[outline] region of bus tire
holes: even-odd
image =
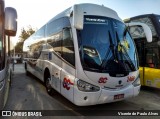
[[[52,96],[54,93],[55,92],[50,83],[50,77],[51,79],[50,74],[48,68],[46,71],[45,69],[44,77],[45,81],[45,85],[47,93]]]
[[[27,64],[25,62],[24,66],[26,74],[26,76],[29,76],[30,74],[29,70],[28,72],[27,69]]]

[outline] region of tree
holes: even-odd
[[[30,36],[34,33],[35,33],[35,29],[34,29],[30,26],[29,25],[27,29],[22,28],[21,31],[21,35],[19,37],[20,42],[23,42]]]
[[[15,47],[15,52],[18,53],[23,52],[23,45],[24,41],[28,38],[34,33],[35,33],[36,30],[34,29],[30,26],[28,26],[27,29],[23,28],[21,29],[21,33],[19,37],[19,41],[17,43]]]

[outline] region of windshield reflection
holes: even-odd
[[[85,70],[100,72],[119,72],[123,71],[125,72],[134,71],[138,69],[137,60],[137,56],[135,46],[131,37],[127,30],[125,25],[121,22],[117,20],[110,18],[105,17],[89,16],[85,16],[84,19],[84,26],[83,30],[77,30],[78,41],[80,56],[83,68]]]

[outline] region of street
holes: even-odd
[[[119,116],[106,116],[105,114],[107,110],[141,110],[139,111],[149,110],[153,111],[156,110],[160,110],[160,90],[146,87],[142,87],[140,93],[137,97],[118,102],[111,103],[92,106],[79,107],[74,105],[58,93],[56,93],[52,96],[49,96],[46,91],[44,84],[39,80],[33,76],[32,75],[28,76],[26,76],[23,64],[16,64],[9,95],[9,98],[4,110],[49,110],[53,112],[55,112],[52,110],[59,110],[63,111],[63,115],[56,115],[56,113],[54,117],[49,116],[45,117],[37,117],[38,119],[47,118],[47,119],[54,118],[58,119],[65,118],[71,119],[74,118],[89,119],[94,118],[92,119],[97,119],[97,117],[103,119],[108,118],[117,119],[121,118],[122,119],[131,119],[129,118],[137,119],[141,118],[148,119],[152,118],[156,119],[160,119],[160,116]],[[14,116],[16,117],[2,117],[5,119],[28,119],[28,117],[18,117]],[[67,115],[68,111],[72,116]],[[83,110],[84,111],[79,111],[79,110]],[[32,117],[33,119],[36,117]],[[93,111],[88,111],[91,110]]]

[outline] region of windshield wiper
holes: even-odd
[[[114,47],[115,45],[113,43],[111,35],[109,31],[108,30],[109,35],[110,47],[111,50],[114,57],[114,59],[116,59]]]
[[[109,40],[110,44],[109,49],[106,53],[101,65],[102,69],[103,68],[105,67],[108,60],[105,60],[109,58],[108,57],[110,53],[111,50],[114,58],[114,61],[117,62],[117,59],[115,53],[115,48],[114,50],[115,45],[113,43],[111,35],[109,31],[108,32],[109,36]],[[111,56],[111,58],[112,58],[112,57]]]
[[[128,54],[126,48],[124,47],[124,45],[122,45],[119,38],[118,33],[116,32],[116,39],[117,39],[117,43],[118,43],[117,47],[120,46],[120,48],[123,48],[120,50],[122,52],[124,51],[123,55],[126,57],[126,60],[125,63],[128,63],[129,68],[130,67],[131,70],[134,71],[137,69],[135,67],[130,57]],[[123,33],[123,35],[125,35],[126,33]],[[124,60],[122,59],[122,55],[121,56],[122,61]],[[126,32],[126,28],[124,32]],[[124,36],[123,36],[123,39],[124,39]],[[122,50],[123,50],[123,51]]]

